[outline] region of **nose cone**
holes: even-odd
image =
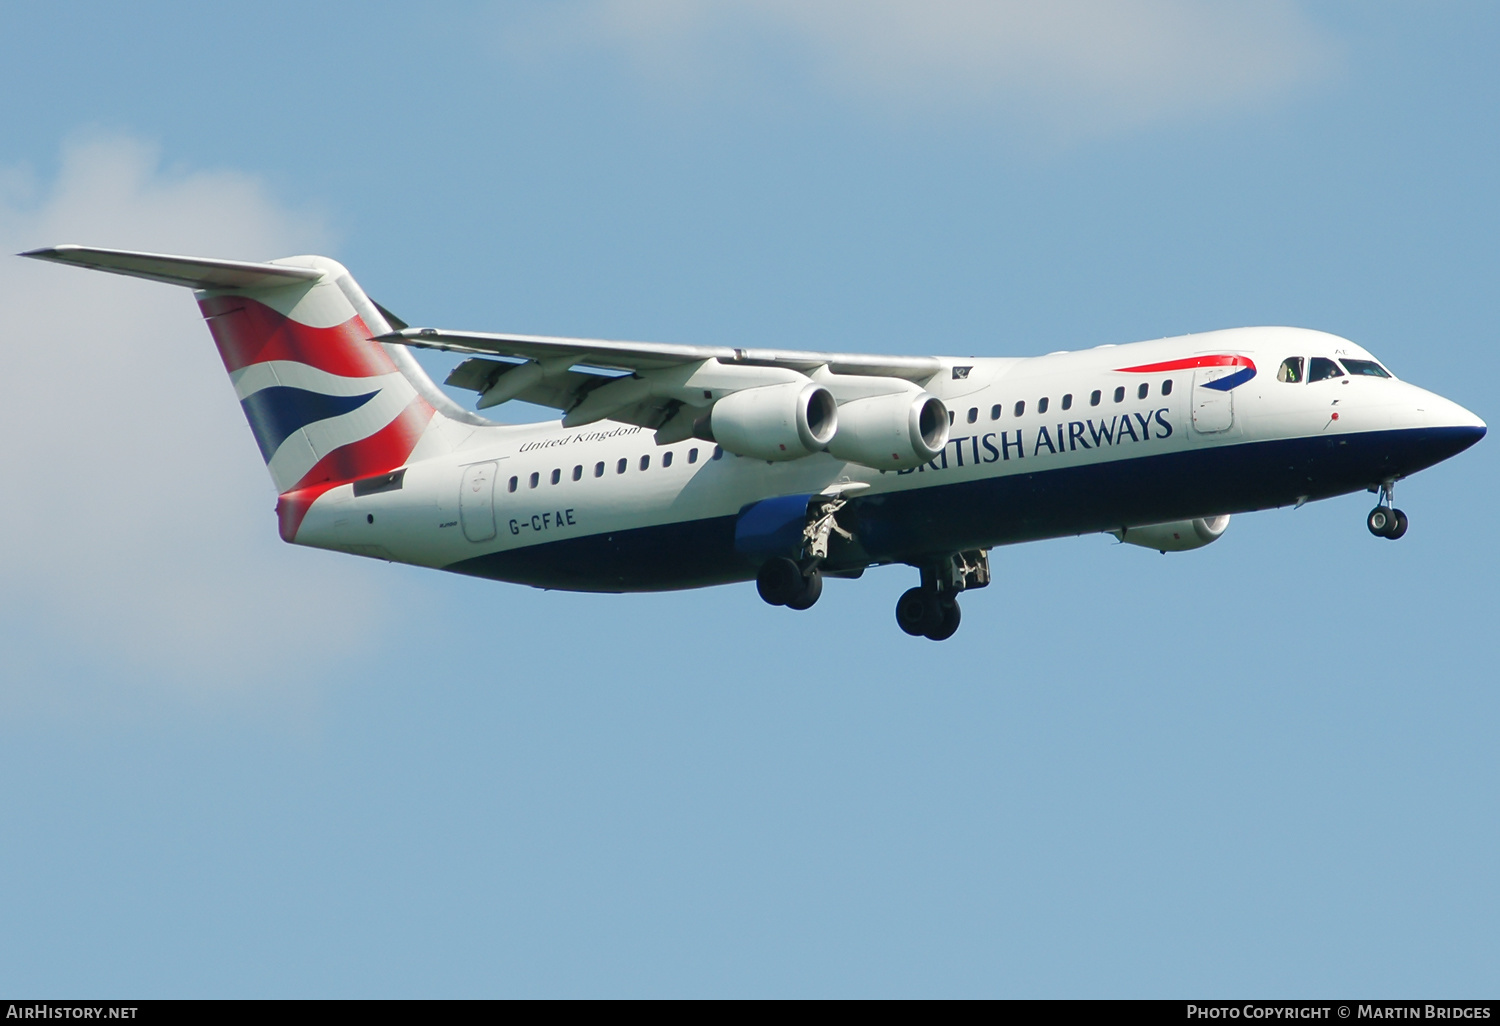
[[[1452,401],[1432,393],[1426,393],[1425,406],[1430,422],[1435,426],[1461,432],[1472,439],[1471,444],[1484,436],[1487,430],[1485,422],[1472,412]]]
[[[1487,434],[1487,427],[1480,419],[1471,415],[1473,421],[1461,425],[1451,426],[1440,430],[1446,435],[1446,441],[1451,450],[1444,458],[1461,452],[1475,444]]]
[[[1425,436],[1427,455],[1434,463],[1451,457],[1469,448],[1485,436],[1487,429],[1485,422],[1472,412],[1452,401],[1425,390],[1416,390],[1419,394],[1416,405],[1417,419],[1424,429],[1421,433]]]

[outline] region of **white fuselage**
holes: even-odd
[[[842,488],[872,525],[864,561],[910,561],[932,533],[931,548],[983,546],[1134,525],[1141,514],[1160,519],[1217,515],[1325,497],[1400,477],[1454,453],[1479,436],[1435,454],[1377,466],[1364,439],[1484,429],[1479,418],[1444,398],[1396,379],[1352,375],[1311,382],[1278,380],[1277,368],[1287,357],[1373,359],[1366,351],[1339,337],[1298,328],[1245,328],[1029,358],[942,358],[940,371],[922,386],[947,404],[953,424],[943,455],[912,471],[880,471],[822,454],[776,463],[736,456],[698,438],[659,446],[648,429],[606,421],[565,429],[559,422],[472,428],[453,453],[407,466],[398,488],[356,496],[356,485],[342,484],[316,499],[295,538],[297,543],[552,587],[612,590],[685,586],[754,577],[754,566],[716,552],[714,569],[693,569],[694,552],[681,552],[684,572],[633,576],[630,567],[670,544],[674,525],[684,545],[722,545],[722,531],[701,535],[693,525],[730,523],[745,506],[766,498]],[[1121,370],[1187,360],[1204,353],[1235,353],[1254,361],[1253,377],[1225,392],[1206,388],[1213,375],[1191,367],[1146,372]],[[559,555],[584,538],[570,569],[551,578],[521,551],[541,547]],[[1043,524],[1012,508],[1034,494],[1040,510],[1060,509]],[[884,509],[894,517],[937,518],[938,526],[879,522]],[[1310,460],[1306,491],[1298,491],[1295,460]],[[1207,484],[1231,452],[1236,463],[1222,483]],[[1340,446],[1348,447],[1350,466],[1339,470]],[[622,554],[641,540],[647,552]]]

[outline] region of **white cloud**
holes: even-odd
[[[277,538],[272,487],[210,338],[186,289],[13,258],[9,253],[64,242],[255,259],[315,251],[326,241],[317,221],[279,206],[253,178],[231,173],[164,174],[152,149],[129,139],[83,141],[66,149],[57,182],[40,189],[16,171],[0,172],[0,301],[6,330],[0,454],[5,500],[0,506],[0,612],[12,632],[21,626],[29,652],[10,651],[9,671],[0,676],[0,699],[12,706],[62,688],[63,665],[118,667],[120,678],[147,679],[205,694],[253,688],[295,688],[379,630],[370,580],[377,567],[285,545]]]
[[[1335,50],[1292,0],[1045,0],[596,0],[554,16],[548,37],[554,46],[569,37],[621,47],[639,67],[658,78],[699,80],[708,69],[767,65],[750,54],[767,39],[801,52],[816,78],[854,98],[913,115],[948,108],[996,107],[1055,133],[1117,131],[1187,114],[1267,101],[1328,73],[1339,62]]]

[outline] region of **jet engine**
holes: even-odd
[[[1170,551],[1185,551],[1200,548],[1218,539],[1224,532],[1230,520],[1229,514],[1213,517],[1126,528],[1112,532],[1122,542],[1157,550],[1163,553]]]
[[[825,449],[835,436],[839,422],[839,411],[833,395],[820,385],[804,380],[744,389],[720,398],[713,406],[708,419],[712,439],[728,451],[743,456],[774,461],[797,459]]]
[[[949,418],[945,405],[936,397],[924,391],[909,391],[852,400],[839,405],[837,431],[828,447],[829,453],[840,459],[881,470],[906,470],[930,461],[941,453],[948,440]]]

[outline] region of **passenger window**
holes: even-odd
[[[561,478],[561,473],[560,469],[554,469],[551,473],[551,484],[555,485],[559,483]]]
[[[601,461],[596,463],[594,470],[594,476],[597,478],[603,476],[605,471],[605,463]]]
[[[1172,391],[1173,383],[1172,379],[1165,379],[1162,383],[1160,391],[1163,396],[1170,396]]]
[[[1025,401],[1018,401],[1014,407],[1014,416],[1018,418],[1024,415],[1025,409]]]
[[[1095,390],[1091,392],[1090,401],[1090,406],[1097,406],[1101,403],[1102,394],[1100,390]]]
[[[724,451],[722,446],[716,445],[711,458],[714,460],[719,460],[722,458]]]
[[[991,407],[990,416],[991,420],[996,420],[1000,419],[1001,413],[1001,405],[997,404]]]
[[[623,474],[627,471],[628,462],[627,458],[620,458],[617,463],[617,474]]]
[[[536,488],[539,483],[539,473],[534,472],[530,475],[529,482],[530,488]]]
[[[1044,414],[1048,411],[1049,400],[1046,396],[1038,400],[1037,412],[1040,414]]]
[[[667,468],[671,466],[673,459],[673,452],[669,450],[663,454],[662,463],[663,468]]]
[[[509,478],[508,491],[515,492],[518,486],[518,479],[515,475]]]
[[[1073,397],[1071,394],[1065,394],[1062,399],[1061,408],[1065,411],[1070,410],[1072,405]]]
[[[698,449],[695,447],[689,450],[688,455],[688,460],[689,464],[696,464],[698,457]]]
[[[1304,380],[1303,375],[1304,362],[1302,357],[1291,357],[1283,361],[1277,373],[1277,380],[1286,383],[1300,383]]]
[[[1310,362],[1308,381],[1313,382],[1345,376],[1333,360],[1322,357],[1313,357]]]
[[[967,419],[968,423],[976,423],[978,418],[978,408],[971,408],[968,412]]]
[[[1125,395],[1125,390],[1123,386],[1115,388],[1113,399],[1115,403],[1123,402]]]
[[[1149,393],[1149,383],[1142,383],[1137,390],[1138,399],[1146,399]]]
[[[650,465],[650,455],[643,455],[640,459],[639,468],[642,472],[648,470]]]
[[[955,420],[955,412],[951,408],[948,412],[950,426],[954,424]]]
[[[575,465],[572,475],[572,481],[580,481],[583,474],[583,469],[582,465]]]
[[[1375,361],[1345,358],[1341,362],[1350,375],[1359,376],[1370,376],[1382,378],[1390,378],[1389,373]]]

